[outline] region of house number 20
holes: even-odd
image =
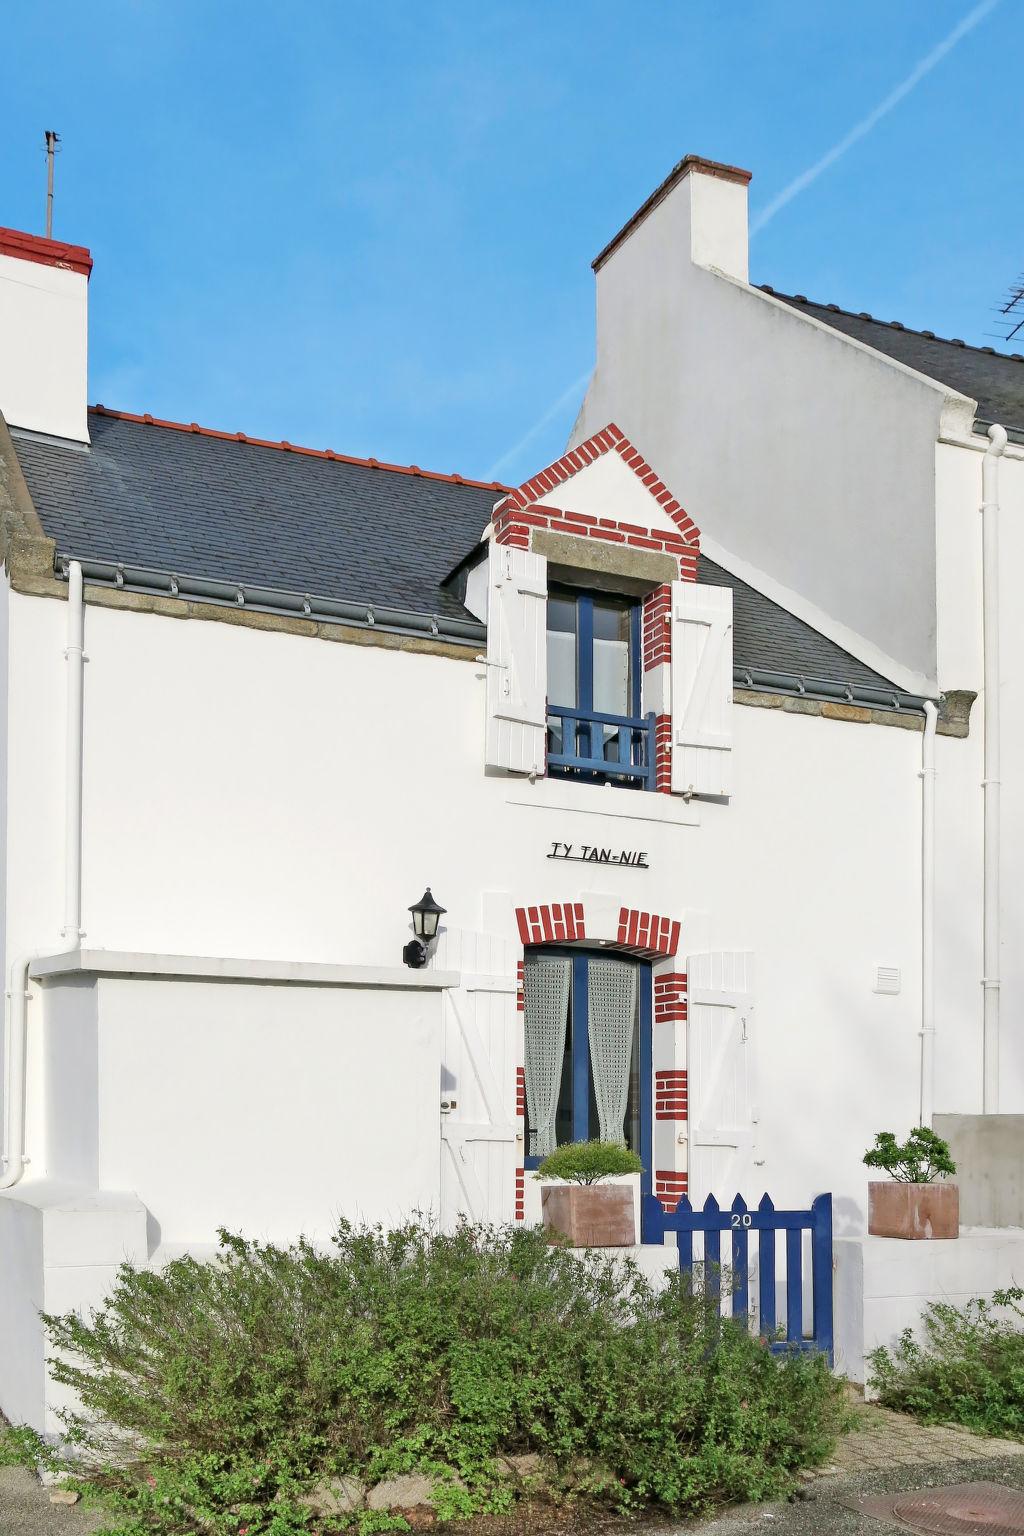
[[[731,1226],[733,1229],[744,1228],[750,1228],[752,1224],[752,1217],[750,1213],[733,1213],[731,1216]]]

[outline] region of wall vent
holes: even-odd
[[[899,967],[880,965],[876,967],[874,989],[877,994],[892,995],[900,994],[901,989],[901,972]]]

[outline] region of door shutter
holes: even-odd
[[[516,1071],[521,1059],[521,1020],[516,1005],[515,954],[511,943],[482,933],[448,929],[441,934],[433,964],[461,972],[460,987],[445,992],[440,1095],[441,1137],[441,1227],[450,1231],[461,1217],[488,1222],[511,1222],[515,1207],[515,1171],[522,1161],[515,1120]]]
[[[728,796],[731,792],[732,704],[733,645],[732,626],[733,595],[731,589],[688,582],[672,583],[671,687],[672,705],[672,742],[671,787],[673,792]]]
[[[761,1193],[752,1188],[756,1111],[754,1107],[752,957],[750,952],[716,952],[690,956],[687,963],[688,1021],[687,1044],[689,1106],[689,1195],[696,1208],[712,1193],[724,1205],[730,1204],[738,1192],[750,1202]]]
[[[489,596],[488,600],[486,765],[542,775],[545,767],[546,716],[546,559],[531,552],[491,543],[489,547]]]

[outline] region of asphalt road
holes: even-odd
[[[673,1530],[704,1536],[748,1536],[756,1530],[767,1536],[885,1536],[908,1528],[880,1521],[845,1507],[842,1501],[857,1495],[907,1492],[918,1489],[978,1481],[1024,1489],[1024,1458],[1017,1454],[1002,1460],[949,1461],[936,1466],[922,1465],[903,1466],[883,1473],[863,1474],[852,1477],[824,1477],[807,1486],[793,1502],[743,1506],[702,1522],[660,1528],[664,1536]]]

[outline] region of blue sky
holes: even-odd
[[[977,7],[969,0],[662,0],[416,4],[177,0],[48,0],[46,7],[15,0],[5,10],[4,92],[0,96],[0,223],[41,233],[44,208],[43,129],[61,131],[54,235],[92,247],[90,398],[106,405],[469,475],[521,479],[562,450],[593,356],[593,256],[686,151],[750,168],[753,215],[843,140]],[[1019,71],[1024,29],[1022,0],[999,0],[889,112],[771,218],[751,244],[751,280],[995,346],[993,306],[1024,265],[1019,151],[1024,123]]]

